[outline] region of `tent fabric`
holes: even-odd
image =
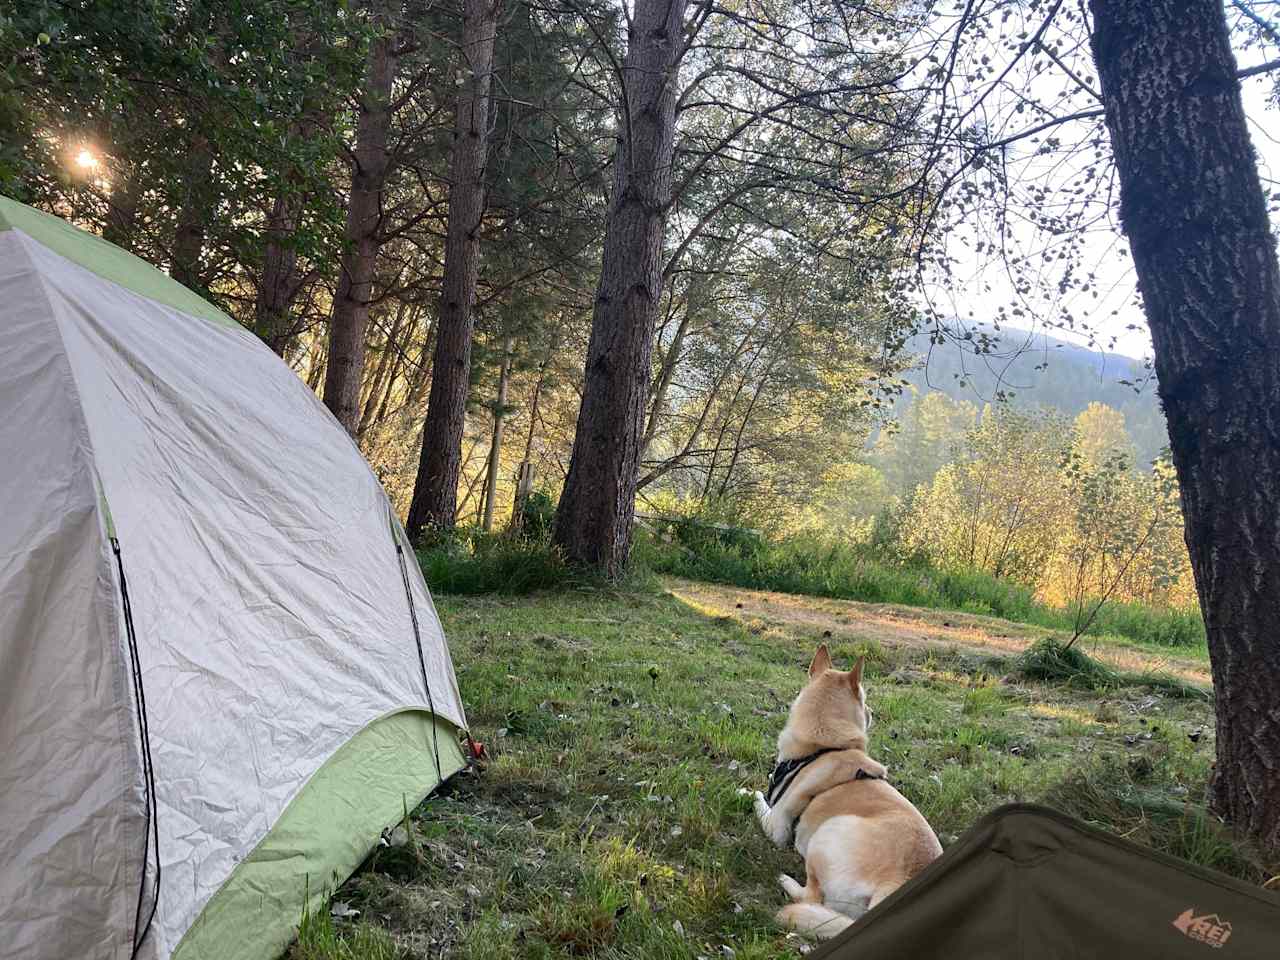
[[[1114,957],[1123,960],[1203,960],[1214,956],[1255,960],[1276,956],[1280,943],[1280,897],[1230,877],[1179,860],[1087,826],[1052,810],[1030,805],[1009,805],[990,813],[924,871],[841,934],[810,954],[810,960],[907,960],[978,958],[985,960],[1096,960]]]
[[[240,328],[236,321],[189,289],[128,252],[95,235],[78,229],[64,220],[0,196],[0,232],[12,229],[20,230],[35,241],[113,283],[190,315],[232,328]]]
[[[306,861],[312,912],[321,908],[327,893],[324,882],[333,876],[346,877],[361,863],[385,826],[413,808],[437,784],[429,744],[438,737],[444,769],[457,769],[464,762],[453,729],[442,721],[434,721],[439,730],[431,731],[431,715],[424,711],[401,711],[376,721],[345,744],[309,781],[259,845],[241,861],[174,950],[173,960],[256,960],[266,954],[265,946],[276,945],[272,957],[282,952],[293,935],[303,900],[295,881],[299,859]],[[406,743],[428,745],[428,750],[406,750]]]
[[[341,426],[279,357],[213,307],[190,308],[191,293],[126,253],[7,200],[0,206],[0,373],[0,497],[0,737],[0,958],[132,958],[135,934],[156,898],[153,828],[159,839],[158,909],[137,957],[167,959],[241,864],[263,844],[312,779],[360,733],[400,711],[434,714],[442,723],[390,724],[402,749],[387,749],[385,736],[364,741],[381,759],[353,768],[400,785],[391,820],[463,763],[455,738],[466,722],[448,650],[424,581],[382,488]],[[331,882],[331,866],[351,870],[353,853],[281,851],[296,863],[271,881],[279,902],[294,905],[252,957],[274,957],[301,913],[303,892]],[[356,805],[340,803],[327,830],[368,851],[381,827]],[[117,563],[123,566],[137,637],[129,643]],[[317,794],[338,802],[359,783],[339,778]],[[134,655],[140,667],[143,712],[131,676]],[[418,772],[413,785],[393,773],[398,765]],[[154,772],[154,825],[145,770]],[[421,663],[411,614],[419,624]]]

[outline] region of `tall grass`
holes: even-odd
[[[1045,637],[1028,647],[1017,659],[1014,665],[1015,672],[1026,680],[1056,684],[1088,690],[1110,690],[1128,687],[1146,686],[1172,698],[1210,700],[1210,691],[1168,674],[1155,672],[1137,672],[1117,670],[1090,656],[1077,646],[1071,646],[1051,637]]]
[[[1263,883],[1273,874],[1256,851],[1233,839],[1228,831],[1198,804],[1169,794],[1168,785],[1186,777],[1178,772],[1176,760],[1164,759],[1151,763],[1108,753],[1080,768],[1050,788],[1040,801],[1070,815],[1155,849],[1253,883]],[[1202,789],[1202,783],[1191,784]]]
[[[877,555],[873,549],[801,537],[771,542],[749,532],[714,528],[683,520],[672,526],[675,538],[663,541],[643,532],[638,534],[632,560],[633,579],[642,580],[649,572],[788,593],[969,612],[1071,632],[1077,620],[1073,609],[1051,607],[1036,600],[1030,587],[973,570],[943,570],[919,561],[901,562]],[[539,529],[537,536],[513,537],[465,529],[420,545],[416,554],[431,590],[454,595],[525,595],[542,590],[592,585],[593,575],[570,566],[550,543],[546,530]],[[1088,635],[1114,635],[1147,644],[1170,647],[1203,647],[1206,637],[1198,611],[1111,602],[1104,605],[1087,630]]]
[[[874,555],[869,549],[805,538],[770,541],[739,531],[719,531],[686,522],[673,525],[674,538],[668,542],[645,536],[637,546],[636,559],[655,571],[693,579],[796,594],[963,611],[1072,632],[1076,621],[1073,609],[1051,607],[1036,600],[1030,587],[973,570],[943,570],[921,562],[898,562]],[[1204,646],[1205,632],[1198,611],[1157,608],[1133,603],[1109,603],[1103,606],[1086,632],[1091,635],[1115,635],[1143,643],[1171,647]]]
[[[432,591],[447,594],[469,595],[488,594],[524,595],[537,591],[575,584],[582,579],[545,540],[508,537],[464,530],[447,538],[437,539],[419,546],[417,556],[425,578]]]

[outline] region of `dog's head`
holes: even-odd
[[[781,760],[804,756],[817,750],[836,747],[865,749],[871,719],[862,682],[863,658],[859,658],[850,671],[842,671],[834,668],[827,645],[823,644],[818,647],[809,668],[809,680],[792,704],[787,723],[779,737],[777,754]]]

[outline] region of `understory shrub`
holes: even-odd
[[[417,547],[417,557],[430,590],[446,594],[472,595],[490,593],[517,595],[576,584],[582,580],[545,538],[514,538],[471,530],[459,530],[450,536],[433,538]]]

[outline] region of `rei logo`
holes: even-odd
[[[1226,944],[1232,933],[1232,925],[1215,914],[1195,916],[1193,909],[1187,909],[1173,921],[1172,925],[1189,938],[1215,948],[1220,948]]]

